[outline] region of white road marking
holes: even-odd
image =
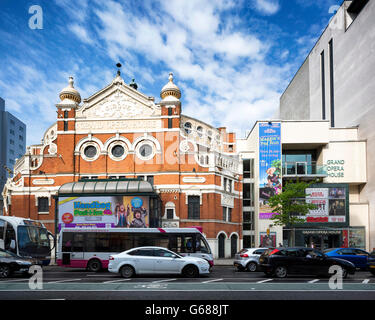
[[[315,283],[321,280],[319,279],[315,279],[307,282],[310,283]]]
[[[370,279],[366,279],[361,282],[364,284],[366,284],[370,282]]]
[[[271,281],[273,281],[273,279],[266,279],[264,280],[259,281],[256,283],[263,283]]]
[[[208,283],[215,282],[223,280],[222,278],[220,279],[214,279],[201,282],[202,283]]]
[[[178,279],[165,279],[167,280],[162,280],[152,281],[152,283],[158,283],[165,282],[174,281]]]
[[[110,283],[114,283],[118,282],[129,281],[133,279],[121,279],[119,280],[114,280],[102,282],[104,284]]]
[[[67,279],[65,280],[61,280],[48,282],[49,284],[56,283],[70,282],[75,281],[79,281],[83,279]]]

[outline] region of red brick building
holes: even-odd
[[[60,101],[57,105],[57,119],[45,133],[41,144],[29,146],[25,155],[15,163],[13,179],[9,179],[3,191],[4,199],[4,214],[29,218],[41,221],[54,233],[55,227],[55,197],[63,184],[84,179],[106,179],[139,178],[149,181],[160,196],[161,204],[162,227],[176,227],[201,226],[210,244],[215,256],[229,256],[240,247],[242,238],[241,231],[242,212],[241,203],[241,175],[239,158],[236,153],[235,133],[226,133],[226,128],[215,128],[199,120],[183,115],[180,99],[181,93],[173,81],[173,74],[169,75],[169,81],[162,89],[160,95],[161,101],[156,103],[154,98],[139,92],[135,83],[127,85],[118,72],[112,83],[81,102],[81,96],[73,85],[73,78],[69,78],[69,85],[60,92]]]

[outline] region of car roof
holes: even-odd
[[[138,247],[132,248],[128,250],[127,251],[139,249],[161,249],[170,251],[172,251],[164,247],[154,246],[144,246],[142,247]]]

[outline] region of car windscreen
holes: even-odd
[[[322,252],[326,253],[330,252],[336,249],[334,248],[330,248],[326,249]]]
[[[19,254],[22,256],[30,256],[34,257],[42,256],[46,256],[50,254],[50,245],[48,237],[48,231],[44,228],[37,227],[33,226],[19,226],[17,231],[18,235],[18,240]]]

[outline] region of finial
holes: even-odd
[[[136,90],[137,90],[138,86],[135,82],[135,79],[133,78],[131,83],[129,85]]]
[[[120,71],[121,65],[122,67],[121,63],[117,63],[116,65],[118,69],[117,74],[119,77],[121,73]]]
[[[172,82],[173,82],[173,74],[171,71],[169,74],[169,81]]]
[[[69,87],[73,88],[74,86],[74,80],[72,76],[70,76],[69,79]]]

